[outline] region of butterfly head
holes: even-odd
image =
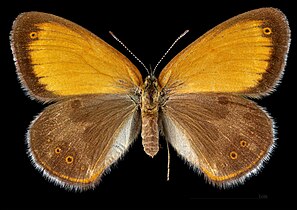
[[[159,89],[159,86],[157,78],[156,79],[155,75],[151,74],[149,74],[146,78],[143,85],[143,89],[146,90],[153,89],[157,89],[155,90]]]

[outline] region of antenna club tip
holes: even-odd
[[[188,33],[190,31],[188,29],[183,32],[185,33],[182,33],[180,37],[182,37]]]
[[[112,31],[109,31],[109,34],[117,40],[118,39]]]

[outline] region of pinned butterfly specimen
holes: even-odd
[[[85,29],[65,19],[49,14],[37,12],[21,13],[14,22],[11,34],[11,44],[20,82],[32,98],[44,103],[51,102],[32,122],[27,133],[28,149],[34,165],[53,181],[67,188],[87,189],[99,183],[101,177],[117,160],[123,156],[140,133],[145,154],[153,157],[159,152],[159,132],[164,134],[166,140],[186,162],[202,173],[210,183],[222,187],[242,182],[249,176],[257,172],[269,155],[274,146],[273,120],[265,111],[249,98],[258,98],[269,94],[279,82],[283,72],[290,41],[290,32],[287,20],[283,13],[273,8],[263,8],[244,13],[232,18],[210,30],[187,47],[171,60],[157,77],[151,73],[144,79],[137,68],[123,55],[102,40]]]

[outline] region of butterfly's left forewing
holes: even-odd
[[[18,75],[23,86],[33,98],[43,101],[56,100],[70,95],[93,94],[126,94],[137,87],[142,84],[142,78],[140,73],[136,67],[124,56],[119,52],[101,39],[82,27],[68,20],[50,14],[37,12],[27,12],[19,15],[14,22],[11,34],[11,45],[16,63]]]

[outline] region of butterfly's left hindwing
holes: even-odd
[[[135,139],[139,132],[140,117],[139,112],[135,104],[128,96],[106,95],[93,96],[93,95],[73,97],[67,100],[63,100],[47,107],[33,122],[28,133],[28,140],[29,152],[35,165],[51,179],[64,186],[72,188],[82,189],[91,187],[98,183],[103,173],[126,152],[133,140]]]

